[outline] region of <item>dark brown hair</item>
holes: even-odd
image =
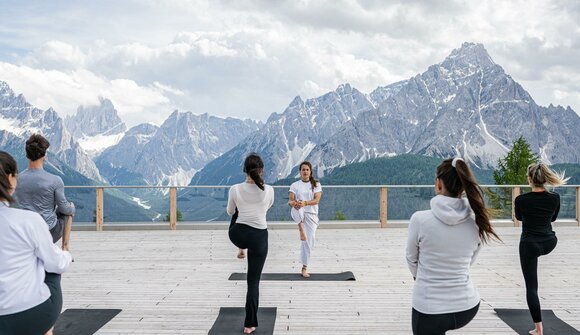
[[[264,168],[264,164],[260,156],[256,153],[250,153],[246,158],[244,162],[244,167],[243,172],[249,175],[250,177],[261,190],[265,189],[264,185],[264,181],[260,175]]]
[[[482,241],[486,243],[491,239],[501,240],[494,230],[490,222],[490,213],[485,204],[482,190],[466,162],[461,159],[456,159],[455,167],[452,166],[453,159],[445,159],[437,168],[437,176],[443,184],[450,197],[460,197],[465,191],[469,204],[475,215],[475,220],[479,230],[479,235]]]
[[[299,170],[301,171],[303,165],[305,165],[309,167],[310,169],[310,173],[309,180],[312,186],[312,191],[318,185],[318,181],[313,177],[313,169],[311,163],[307,161],[303,161],[299,166]]]
[[[15,201],[14,200],[10,193],[12,186],[8,177],[10,175],[16,176],[18,171],[16,162],[12,156],[6,152],[0,150],[0,198],[7,201],[11,203]]]
[[[35,161],[45,156],[46,152],[50,145],[49,141],[40,134],[32,134],[26,142],[26,155],[29,160]]]

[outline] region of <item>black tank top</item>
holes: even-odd
[[[522,221],[522,230],[521,241],[540,242],[548,240],[555,237],[555,233],[552,228],[552,222],[556,220],[560,209],[560,198],[559,194],[545,191],[543,192],[531,192],[518,196],[515,200],[515,215],[518,220]]]

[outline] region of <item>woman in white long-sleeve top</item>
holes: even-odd
[[[31,335],[52,334],[52,328],[61,312],[62,304],[62,294],[60,286],[61,273],[65,272],[71,263],[72,257],[68,251],[63,251],[55,245],[46,223],[40,215],[34,212],[8,207],[13,200],[12,195],[16,186],[17,168],[16,161],[7,153],[0,150],[0,335]]]
[[[435,184],[436,196],[430,201],[431,209],[414,213],[410,220],[406,254],[408,266],[415,280],[412,303],[412,327],[414,335],[428,335],[445,334],[446,331],[463,327],[473,319],[477,313],[480,301],[479,295],[469,276],[469,269],[474,262],[483,242],[499,238],[491,226],[489,213],[485,206],[482,191],[467,164],[460,158],[444,160],[438,167]]]
[[[247,276],[246,315],[244,325],[244,333],[253,333],[258,325],[257,314],[259,302],[259,282],[268,252],[268,234],[266,216],[268,210],[274,203],[274,191],[272,187],[265,184],[262,178],[264,166],[262,159],[256,154],[251,154],[246,157],[244,164],[244,172],[247,177],[245,182],[234,185],[230,188],[227,207],[227,212],[232,218],[229,230],[229,237],[233,244],[242,249],[247,249],[248,267]]]

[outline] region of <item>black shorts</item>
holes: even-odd
[[[45,283],[49,288],[51,295],[46,301],[30,309],[14,314],[0,316],[0,334],[5,335],[40,335],[44,334],[53,327],[60,314],[63,303],[61,287],[60,283],[61,279],[61,274],[45,273]]]

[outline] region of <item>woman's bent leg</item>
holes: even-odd
[[[463,327],[473,320],[474,317],[476,316],[479,309],[480,304],[478,303],[476,306],[469,310],[464,311],[462,312],[454,313],[455,323],[455,328],[452,329],[458,329]]]
[[[425,314],[418,311],[413,308],[412,311],[412,329],[414,335],[444,335],[447,330],[454,329],[455,323],[453,313],[447,314]]]
[[[60,283],[61,276],[57,274],[46,273],[45,282],[50,290],[51,295],[45,302],[26,311],[4,316],[0,316],[0,334],[5,335],[43,335],[54,326],[60,314],[63,305]]]

